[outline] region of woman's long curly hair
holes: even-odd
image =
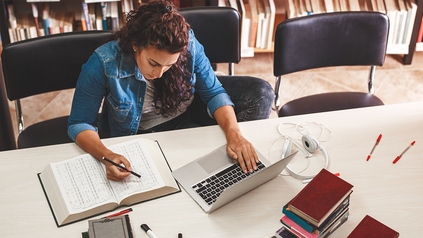
[[[182,16],[178,14],[171,2],[167,1],[153,1],[145,5],[140,6],[137,10],[130,11],[126,17],[127,21],[123,28],[112,36],[112,40],[119,40],[119,46],[123,52],[132,53],[133,42],[136,42],[138,47],[146,48],[150,46],[153,46],[160,50],[164,50],[172,54],[177,53],[181,53],[179,58],[176,63],[165,72],[162,77],[153,81],[155,89],[153,102],[156,107],[160,109],[160,114],[166,117],[175,115],[181,103],[188,100],[192,94],[192,85],[190,81],[191,75],[187,66],[187,52],[189,37],[189,25]]]

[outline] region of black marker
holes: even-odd
[[[138,177],[139,178],[142,176],[132,171],[130,171],[126,168],[108,159],[104,157],[102,159],[124,170],[131,173],[132,174]]]
[[[158,238],[152,231],[148,226],[147,224],[142,224],[140,227],[146,232],[149,237],[154,238]]]

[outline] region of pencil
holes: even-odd
[[[102,159],[124,170],[131,173],[132,174],[138,177],[139,178],[142,176],[132,171],[130,171],[126,168],[108,159],[104,157]]]

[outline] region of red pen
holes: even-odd
[[[379,136],[380,137],[378,137],[376,142],[373,148],[367,158],[367,162],[369,160],[374,150],[379,143],[381,139],[382,135],[381,133]]]
[[[394,165],[403,155],[407,150],[411,148],[411,145],[412,147],[415,143],[415,141],[414,141],[399,155],[393,162]]]
[[[130,209],[123,210],[117,213],[110,215],[109,215],[103,218],[108,218],[118,216],[132,211],[132,208],[128,208]]]

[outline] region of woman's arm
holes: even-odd
[[[101,159],[105,157],[119,164],[124,164],[128,170],[132,170],[129,161],[122,156],[114,153],[105,147],[101,141],[94,125],[103,98],[106,94],[107,90],[107,79],[103,70],[104,67],[98,55],[94,53],[82,68],[75,90],[74,98],[72,104],[71,114],[69,118],[68,129],[69,136],[85,151],[92,155],[106,166],[107,178],[110,180],[120,181],[130,174],[129,172],[121,171],[115,166],[108,162]]]
[[[232,106],[227,105],[219,108],[214,112],[214,117],[220,126],[224,131],[226,136],[227,144],[227,153],[233,158],[238,160],[245,174],[247,171],[252,172],[257,169],[256,163],[259,162],[258,157],[251,143],[243,137],[239,128],[238,125],[234,110]]]
[[[77,135],[75,142],[84,150],[93,156],[101,162],[106,166],[107,178],[110,180],[121,181],[131,173],[119,169],[115,166],[108,162],[103,160],[102,158],[105,157],[114,162],[118,164],[123,164],[129,171],[133,171],[129,162],[124,156],[117,154],[106,148],[100,139],[96,131],[90,130],[84,130]]]

